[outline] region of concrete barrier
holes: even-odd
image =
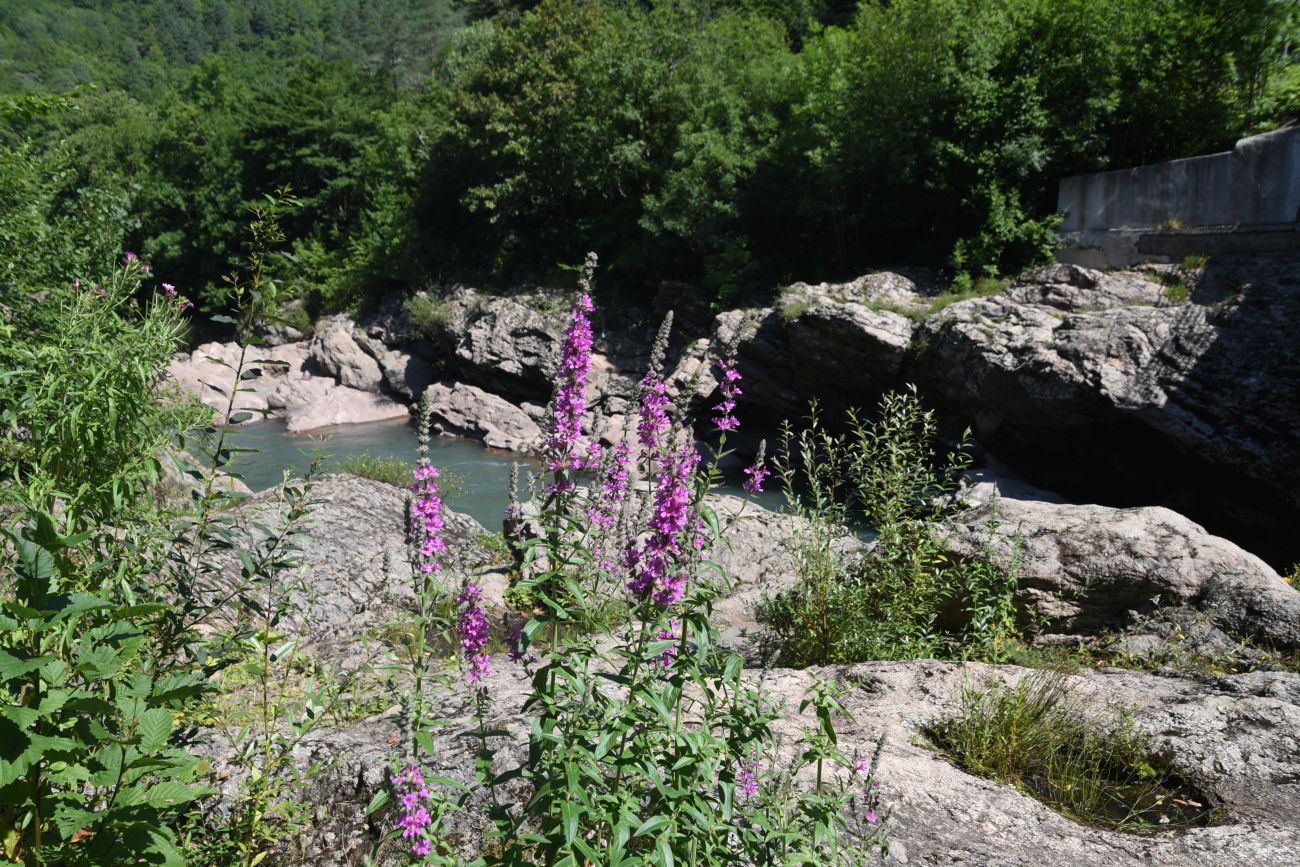
[[[1240,140],[1231,151],[1134,168],[1070,177],[1059,182],[1057,210],[1065,215],[1061,230],[1065,246],[1061,259],[1096,266],[1122,267],[1138,261],[1167,260],[1185,248],[1207,253],[1297,249],[1300,245],[1300,234],[1296,231],[1300,215],[1300,125]]]

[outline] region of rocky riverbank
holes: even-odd
[[[709,320],[679,287],[667,287],[656,306],[683,310],[669,360],[673,391],[691,389],[694,406],[702,407],[716,385],[708,361],[734,342],[745,385],[742,407],[751,423],[800,416],[813,396],[832,409],[873,406],[882,391],[913,382],[955,430],[970,424],[978,447],[1026,479],[1083,504],[1168,507],[1240,543],[1282,569],[1299,559],[1300,480],[1300,359],[1276,344],[1284,323],[1300,320],[1300,260],[1257,258],[1240,262],[1224,260],[1192,274],[1140,271],[1104,273],[1064,264],[1028,272],[995,294],[958,300],[938,294],[923,276],[881,272],[844,284],[793,284],[769,307],[725,311]],[[283,415],[291,431],[402,416],[410,402],[432,387],[435,426],[442,433],[479,438],[492,446],[526,451],[536,447],[559,358],[565,320],[563,296],[539,292],[493,297],[459,286],[427,304],[430,313],[414,323],[395,306],[357,323],[338,316],[318,322],[313,336],[257,351],[259,363],[237,405]],[[599,334],[589,390],[593,437],[609,442],[620,438],[649,349],[654,317],[647,311],[637,328]],[[233,364],[239,347],[210,343],[173,362],[174,378],[215,406],[225,402],[203,382],[229,386],[230,371],[207,358]]]

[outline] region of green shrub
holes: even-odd
[[[427,292],[422,292],[408,298],[403,305],[403,313],[406,319],[408,335],[413,338],[422,339],[437,339],[443,332],[448,321],[449,309],[445,301]]]
[[[847,434],[836,435],[822,426],[815,405],[806,426],[796,437],[787,424],[776,469],[785,486],[790,511],[808,522],[791,547],[800,581],[797,586],[768,600],[759,609],[759,619],[777,635],[780,664],[794,666],[939,656],[1000,660],[1018,637],[1013,596],[1017,581],[1015,563],[1002,563],[990,554],[968,560],[949,557],[943,543],[948,499],[969,462],[966,440],[942,458],[936,450],[936,421],[913,391],[885,395],[875,422],[850,413]],[[849,543],[854,533],[875,532],[875,544],[866,551]],[[962,613],[952,618],[950,608]]]
[[[1175,828],[1208,823],[1215,817],[1205,797],[1190,787],[1166,761],[1152,754],[1148,736],[1123,714],[1115,719],[1100,718],[1072,696],[1068,680],[1060,674],[1036,673],[1013,687],[996,684],[983,691],[965,690],[960,711],[954,717],[931,724],[925,731],[933,743],[969,772],[1011,785],[1081,822],[1124,831],[1136,831],[1156,825]]]

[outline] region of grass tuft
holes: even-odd
[[[1209,825],[1218,818],[1216,810],[1165,761],[1152,755],[1148,737],[1125,714],[1109,721],[1090,714],[1070,692],[1066,677],[1058,673],[1036,672],[1013,687],[997,684],[983,691],[966,690],[958,715],[930,726],[925,732],[932,742],[969,773],[1009,784],[1081,823],[1127,832]]]

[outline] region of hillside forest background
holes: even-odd
[[[289,252],[274,267],[302,289],[310,313],[362,307],[381,297],[461,280],[493,287],[553,279],[587,250],[600,250],[607,293],[634,293],[665,279],[704,287],[715,302],[796,279],[833,279],[899,263],[935,266],[959,283],[1007,273],[1052,255],[1056,183],[1061,176],[1211,152],[1300,114],[1300,5],[1290,0],[547,0],[7,0],[0,5],[0,287],[9,294],[94,277],[129,248],[212,313],[221,305],[221,277],[240,261],[247,205],[287,184],[301,204],[286,217]]]

